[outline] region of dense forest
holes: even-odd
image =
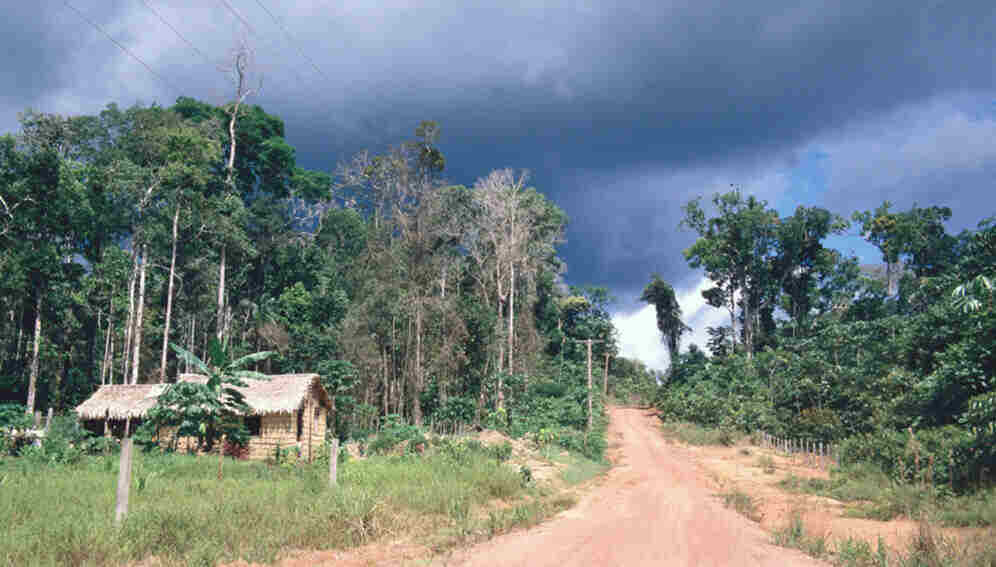
[[[764,202],[736,191],[715,195],[709,208],[697,200],[686,205],[683,225],[699,236],[684,253],[690,267],[703,269],[713,285],[702,294],[709,305],[729,312],[729,325],[708,329],[710,339],[704,351],[695,344],[679,356],[676,349],[685,328],[671,285],[656,276],[645,289],[643,299],[656,307],[659,327],[675,359],[656,402],[664,417],[747,432],[757,431],[802,440],[839,442],[842,463],[873,462],[896,479],[909,480],[929,462],[937,482],[954,487],[976,487],[996,470],[996,326],[992,285],[996,272],[996,216],[981,221],[976,229],[950,235],[944,227],[952,212],[941,205],[894,211],[890,203],[844,218],[818,207],[801,207],[785,218]],[[866,265],[824,244],[828,237],[854,227],[881,251],[882,264]]]
[[[171,342],[204,357],[214,339],[236,354],[276,351],[254,369],[265,373],[318,372],[336,401],[334,432],[340,436],[363,435],[393,415],[412,424],[457,427],[471,423],[498,426],[516,434],[556,427],[582,431],[587,421],[587,339],[594,339],[592,357],[597,386],[622,399],[656,398],[663,417],[730,429],[841,443],[843,460],[872,461],[902,477],[903,457],[914,443],[952,485],[977,482],[996,466],[993,279],[996,273],[996,221],[992,216],[960,234],[947,233],[950,210],[938,205],[895,212],[889,204],[845,218],[818,207],[802,207],[784,218],[762,201],[736,190],[686,204],[683,226],[699,236],[685,254],[690,267],[703,270],[714,285],[702,294],[709,305],[729,313],[729,325],[709,329],[709,344],[680,352],[681,336],[688,331],[672,285],[655,275],[641,298],[656,307],[658,328],[674,362],[665,376],[620,356],[608,309],[612,299],[606,288],[566,286],[558,252],[568,220],[564,212],[528,184],[527,174],[503,168],[485,173],[471,188],[447,183],[438,123],[421,122],[412,137],[380,153],[360,152],[327,172],[299,168],[280,118],[243,102],[218,107],[182,97],[171,107],[110,105],[99,114],[67,117],[28,111],[21,116],[21,132],[0,138],[0,390],[4,399],[28,410],[70,410],[102,384],[168,382],[188,369],[169,346]],[[882,264],[868,265],[825,245],[827,238],[853,228],[882,252]]]
[[[652,397],[656,374],[638,362],[617,357],[616,337],[606,307],[612,299],[603,287],[567,288],[556,246],[564,241],[566,214],[527,183],[527,174],[504,169],[487,172],[470,188],[445,182],[446,159],[437,147],[441,128],[431,121],[418,124],[414,138],[380,153],[362,152],[338,164],[332,173],[300,168],[281,119],[243,101],[219,107],[182,97],[172,107],[108,105],[100,114],[66,117],[29,111],[21,114],[21,132],[0,139],[0,391],[4,399],[32,410],[70,410],[102,384],[169,382],[188,369],[169,346],[170,342],[203,357],[214,339],[236,355],[264,351],[277,352],[254,369],[265,373],[318,372],[337,403],[334,429],[340,437],[375,429],[383,416],[396,415],[416,425],[497,422],[518,432],[556,426],[582,428],[587,419],[586,339],[594,339],[593,366],[599,393],[607,372],[610,395]]]

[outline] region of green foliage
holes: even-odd
[[[423,431],[419,427],[405,423],[397,414],[388,414],[384,419],[380,432],[367,447],[367,453],[375,455],[391,453],[399,444],[406,443],[405,450],[409,453],[419,452],[425,448],[427,441]]]
[[[170,345],[183,359],[205,374],[207,378],[206,383],[183,381],[168,385],[158,397],[155,406],[148,411],[140,430],[139,440],[145,443],[147,448],[153,447],[158,430],[164,427],[175,427],[174,438],[188,436],[197,438],[201,446],[209,449],[217,439],[222,437],[236,444],[245,445],[248,435],[241,417],[249,412],[243,394],[234,387],[246,387],[243,378],[267,379],[266,375],[241,369],[244,365],[266,359],[274,353],[262,352],[232,359],[230,352],[215,339],[211,344],[211,355],[210,364],[203,361],[195,355],[176,345]]]

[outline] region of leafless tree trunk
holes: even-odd
[[[252,54],[246,43],[241,43],[235,52],[232,70],[234,81],[236,85],[236,97],[230,109],[228,129],[230,140],[229,154],[226,165],[226,184],[231,191],[235,192],[234,165],[236,154],[236,128],[239,110],[245,99],[255,91],[248,86]],[[222,236],[219,271],[217,321],[217,339],[223,343],[226,329],[225,310],[226,245]]]
[[[220,259],[219,270],[219,276],[217,302],[216,336],[219,342],[223,341],[225,322],[224,323],[225,314],[225,293],[226,249],[222,244]]]
[[[22,353],[24,329],[23,320],[24,313],[23,312],[23,301],[19,319],[18,317],[18,334],[16,347],[15,354],[15,359],[19,361],[23,361]]]
[[[133,337],[133,358],[131,370],[131,384],[137,384],[140,367],[140,353],[142,341],[143,316],[144,312],[146,278],[148,262],[147,253],[147,245],[143,244],[141,250],[141,267],[139,279],[139,288]]]
[[[105,340],[104,351],[102,359],[101,374],[101,385],[105,384],[107,379],[107,373],[109,369],[110,351],[112,343],[113,321],[109,313],[107,320],[107,327],[105,335]]]
[[[114,384],[113,374],[114,370],[114,350],[115,340],[114,336],[113,329],[111,329],[110,344],[110,350],[107,361],[108,366],[107,371],[107,384]]]
[[[592,339],[587,339],[587,391],[588,395],[587,399],[588,411],[587,430],[590,432],[592,428],[593,416],[592,393]]]
[[[42,324],[42,291],[40,287],[36,287],[35,316],[34,335],[32,357],[29,374],[28,394],[26,408],[26,414],[33,415],[35,407],[36,390],[39,371],[39,354]]]
[[[129,280],[129,308],[125,331],[123,350],[123,374],[122,383],[127,383],[129,375],[131,346],[133,337],[135,310],[135,289],[138,279],[139,264],[138,251],[135,247],[133,239],[132,246],[132,258],[133,262],[132,269]]]
[[[514,315],[515,293],[515,269],[514,262],[509,261],[509,286],[508,321],[508,374],[514,374]]]
[[[191,328],[189,340],[189,352],[193,353],[195,349],[196,333],[196,316],[191,316]],[[190,367],[189,360],[185,359],[185,373],[190,373]]]
[[[177,252],[178,230],[178,224],[181,205],[177,204],[173,219],[172,230],[172,244],[170,268],[167,295],[167,300],[160,369],[160,383],[164,383],[166,375],[167,355],[171,323],[173,294],[174,290],[174,278]]]
[[[413,420],[416,426],[422,426],[422,413],[420,395],[424,386],[424,382],[422,356],[422,330],[423,306],[421,297],[416,297],[415,306],[415,370],[414,374],[415,378],[415,388],[412,394],[413,410]]]
[[[387,349],[382,347],[382,369],[383,373],[382,377],[383,381],[382,404],[383,412],[385,415],[389,413],[389,385],[388,362]]]

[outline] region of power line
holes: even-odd
[[[239,19],[248,30],[251,33],[259,39],[263,39],[261,37],[244,17],[226,0],[220,0],[231,13],[238,19]]]
[[[302,57],[307,60],[316,71],[325,78],[330,79],[319,67],[311,57],[306,54],[306,53],[294,39],[293,36],[286,27],[265,5],[261,0],[256,0],[256,2],[284,32]]]
[[[246,28],[253,36],[262,41],[262,37],[244,17],[226,0],[219,0]],[[300,81],[304,82],[304,79],[294,66],[291,68]]]
[[[89,18],[82,12],[66,0],[63,0],[64,4],[75,12],[84,20],[104,35],[122,51],[137,61],[150,73],[171,89],[177,94],[181,94],[181,91],[178,89],[153,69],[133,52],[115,39],[105,30],[95,22]]]
[[[173,31],[173,33],[189,46],[193,50],[201,56],[204,60],[210,64],[214,64],[204,53],[185,37],[171,24],[156,10],[145,0],[140,0],[150,11],[154,13],[159,20],[166,26]]]

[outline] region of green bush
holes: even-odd
[[[407,424],[397,414],[391,414],[385,417],[385,423],[378,435],[367,447],[367,453],[375,455],[388,453],[401,443],[407,442],[407,450],[411,453],[418,451],[419,446],[424,447],[428,444],[422,430],[416,426]]]
[[[969,476],[971,455],[970,450],[972,439],[970,432],[952,426],[916,431],[912,438],[908,432],[882,430],[849,438],[840,443],[839,459],[841,465],[852,465],[860,463],[869,463],[885,472],[889,477],[902,482],[912,482],[946,486],[954,485],[956,489],[964,488],[972,480]]]

